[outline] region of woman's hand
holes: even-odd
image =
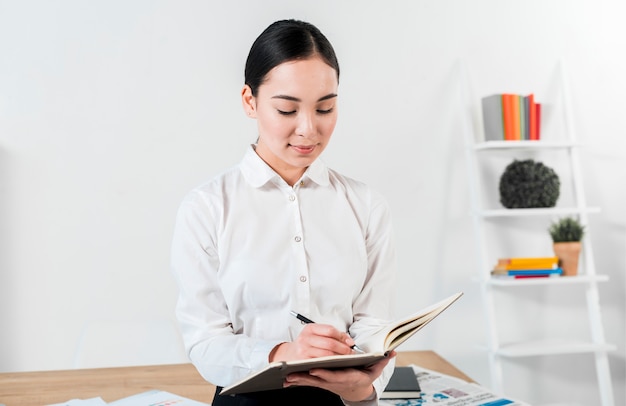
[[[347,401],[362,401],[373,395],[374,389],[372,383],[379,377],[391,358],[395,357],[396,353],[392,352],[390,356],[367,368],[363,369],[358,369],[350,368],[338,370],[313,369],[306,373],[300,373],[290,374],[284,383],[284,387],[295,386],[313,386],[325,389],[338,395],[343,399]]]
[[[287,342],[280,344],[273,349],[269,356],[269,361],[284,361],[305,359],[336,355],[344,355],[352,353],[351,347],[355,344],[351,337],[346,333],[340,331],[329,325],[313,323],[305,326],[299,336],[292,342]]]

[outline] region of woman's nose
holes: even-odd
[[[296,130],[296,134],[300,136],[308,137],[312,136],[315,132],[315,118],[313,114],[307,113],[301,113],[299,117],[298,124]]]

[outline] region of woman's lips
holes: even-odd
[[[306,146],[300,145],[291,145],[292,148],[296,151],[301,154],[309,154],[313,152],[315,148],[315,145]]]

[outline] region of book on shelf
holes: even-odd
[[[482,106],[483,120],[485,132],[485,141],[494,141],[503,140],[504,129],[503,125],[502,95],[496,94],[482,98]]]
[[[495,276],[518,276],[522,277],[553,276],[558,276],[562,275],[563,271],[561,268],[552,268],[550,269],[540,269],[518,270],[494,270],[490,273]]]
[[[486,96],[481,99],[482,107],[482,112],[486,141],[513,140],[540,140],[541,111],[541,104],[535,102],[534,94],[525,95],[506,93]]]
[[[540,140],[541,138],[541,125],[540,127],[541,119],[541,104],[537,103],[536,105],[535,103],[535,117],[536,115],[535,122],[535,134],[536,138],[533,139],[535,140]]]
[[[527,140],[527,134],[526,132],[528,127],[527,122],[527,101],[526,97],[522,96],[516,96],[519,98],[520,108],[520,140]]]
[[[415,373],[411,366],[396,366],[388,383],[380,397],[382,399],[416,399],[421,397],[421,391],[419,383]]]
[[[381,328],[367,337],[357,337],[355,341],[359,348],[364,349],[364,353],[323,357],[289,361],[272,362],[262,369],[249,375],[238,382],[224,388],[220,394],[225,395],[277,389],[282,388],[286,376],[292,373],[309,371],[314,368],[331,369],[356,368],[365,368],[389,356],[390,353],[429,323],[463,295],[462,291],[406,317],[397,320]]]
[[[537,106],[534,101],[534,94],[527,95],[528,102],[528,140],[538,140],[537,123]]]
[[[492,278],[499,279],[507,280],[516,279],[525,279],[548,278],[558,278],[562,276],[561,272],[555,274],[538,274],[516,275],[496,274],[492,274]]]
[[[555,256],[551,257],[526,257],[504,258],[500,258],[494,268],[498,270],[517,270],[540,269],[553,269],[558,267],[559,262],[558,257]]]
[[[523,271],[538,270],[544,270],[555,269],[559,268],[558,261],[554,263],[550,263],[533,265],[506,265],[496,264],[493,269],[495,271],[514,271],[519,270]]]
[[[508,264],[527,264],[540,263],[557,261],[559,257],[555,256],[543,256],[541,257],[517,257],[499,258],[498,261],[502,261]]]
[[[514,111],[513,102],[513,95],[509,94],[501,94],[502,100],[503,111],[502,111],[504,123],[504,132],[501,139],[508,140],[515,140],[515,134],[513,118]]]
[[[512,140],[522,140],[521,133],[520,98],[518,95],[514,94],[510,95],[512,102]]]

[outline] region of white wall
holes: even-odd
[[[617,404],[625,404],[625,294],[626,241],[624,203],[626,128],[624,117],[626,27],[621,20],[626,9],[620,1],[522,1],[476,0],[335,2],[247,1],[0,1],[0,371],[16,371],[72,368],[85,326],[92,321],[172,320],[176,291],[168,268],[170,240],[176,208],[186,191],[241,158],[246,145],[255,140],[255,123],[245,118],[238,102],[247,50],[258,33],[275,19],[295,17],[316,23],[335,45],[342,69],[340,90],[341,116],[333,141],[324,158],[332,167],[371,184],[387,196],[394,211],[402,284],[398,286],[397,311],[403,314],[454,291],[464,290],[466,295],[449,313],[407,344],[406,349],[435,349],[481,383],[489,383],[485,356],[477,348],[484,339],[478,288],[470,281],[474,258],[460,118],[456,103],[459,60],[467,68],[474,97],[505,91],[535,92],[540,101],[550,87],[557,61],[563,60],[568,69],[578,136],[586,145],[583,162],[589,203],[604,209],[592,218],[593,240],[598,271],[610,275],[611,283],[600,285],[607,340],[619,346],[610,358]],[[555,365],[536,358],[514,364],[507,369],[516,379],[506,390],[531,402],[577,399],[583,405],[599,404],[591,357],[556,358]],[[568,330],[587,316],[578,312],[553,329]],[[510,331],[523,329],[523,321],[512,317],[506,322]],[[516,308],[499,308],[506,314],[515,314]],[[536,381],[537,369],[547,378]]]

